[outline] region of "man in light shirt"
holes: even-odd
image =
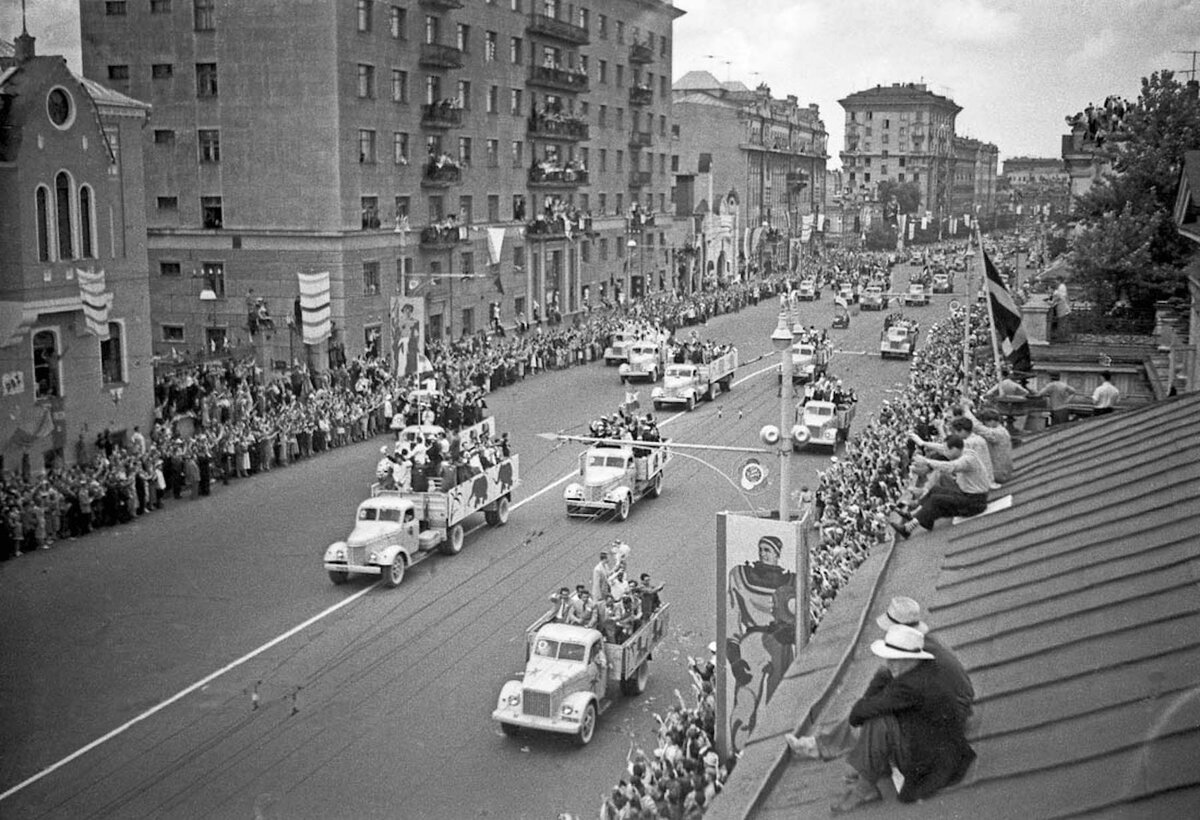
[[[890,522],[900,536],[907,539],[918,525],[930,531],[937,519],[958,516],[970,516],[980,514],[986,509],[991,478],[975,451],[965,449],[963,436],[951,433],[943,443],[948,461],[936,460],[915,454],[912,460],[914,464],[926,466],[936,472],[947,473],[954,478],[954,486],[948,487],[938,481],[921,500],[913,515],[899,513],[903,523]]]
[[[1105,370],[1102,374],[1102,383],[1093,391],[1092,398],[1095,415],[1102,415],[1112,413],[1120,395],[1119,391],[1112,382],[1112,373]]]

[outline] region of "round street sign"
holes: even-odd
[[[756,457],[748,457],[739,470],[740,483],[743,489],[747,491],[753,490],[763,484],[767,478],[768,472]]]

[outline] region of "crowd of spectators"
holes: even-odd
[[[1116,95],[1109,95],[1102,106],[1097,106],[1090,102],[1084,110],[1066,118],[1067,124],[1071,126],[1073,134],[1083,134],[1086,140],[1098,147],[1102,147],[1106,141],[1118,139],[1124,135],[1126,116],[1133,110],[1133,104]]]

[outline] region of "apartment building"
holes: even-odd
[[[671,165],[676,174],[677,212],[699,213],[704,243],[701,268],[707,277],[733,275],[734,244],[745,250],[745,241],[732,239],[735,233],[751,230],[750,262],[762,269],[787,260],[787,238],[800,237],[803,218],[819,216],[824,199],[828,135],[816,104],[802,105],[794,94],[777,100],[765,84],[752,90],[737,81],[720,82],[708,71],[691,71],[673,84],[674,112],[679,134]]]
[[[682,12],[659,0],[607,0],[591,5],[550,0],[354,0],[298,4],[293,0],[109,0],[81,4],[84,73],[153,105],[153,119],[145,134],[148,242],[155,349],[232,349],[249,342],[248,312],[261,302],[275,327],[252,340],[264,360],[306,359],[317,368],[342,357],[390,350],[389,304],[395,294],[423,298],[430,340],[455,338],[483,329],[495,310],[502,323],[576,313],[586,305],[657,285],[672,224],[668,159],[672,23]],[[320,345],[304,345],[295,323],[299,273],[329,273],[333,334]],[[636,247],[643,277],[633,280],[627,253]]]
[[[939,220],[949,218],[954,177],[955,154],[953,146],[956,118],[962,109],[951,98],[931,92],[924,83],[894,83],[855,92],[840,100],[846,116],[845,147],[840,154],[849,194],[872,198],[880,181],[915,182],[921,191],[921,208]]]
[[[965,136],[955,136],[953,141],[954,165],[950,212],[957,220],[965,222],[964,216],[973,220],[977,217],[989,225],[996,212],[998,148],[993,144]]]
[[[53,465],[70,465],[87,458],[98,436],[106,431],[119,444],[135,424],[148,432],[154,414],[141,137],[149,107],[93,81],[73,75],[62,56],[37,56],[34,38],[24,31],[13,44],[0,42],[0,424],[0,471],[14,470],[33,475]]]
[[[1071,178],[1063,159],[1059,157],[1013,157],[1005,159],[1002,175],[1007,194],[1004,198],[1004,208],[1023,216],[1043,212],[1048,207],[1051,214],[1065,215],[1069,210],[1071,195]]]

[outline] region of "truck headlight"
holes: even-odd
[[[509,695],[504,701],[509,706],[519,706],[521,702],[521,697],[519,693],[515,693]]]
[[[346,552],[345,548],[340,547],[335,551],[334,556],[335,560],[346,560]]]
[[[562,717],[567,718],[573,717],[577,715],[577,710],[570,704],[564,703],[561,708],[560,713]]]
[[[836,434],[836,429],[827,429],[824,433],[824,437],[827,439],[831,439],[835,438]]]
[[[374,564],[379,563],[380,559],[379,554],[375,552],[369,554],[368,563]]]

